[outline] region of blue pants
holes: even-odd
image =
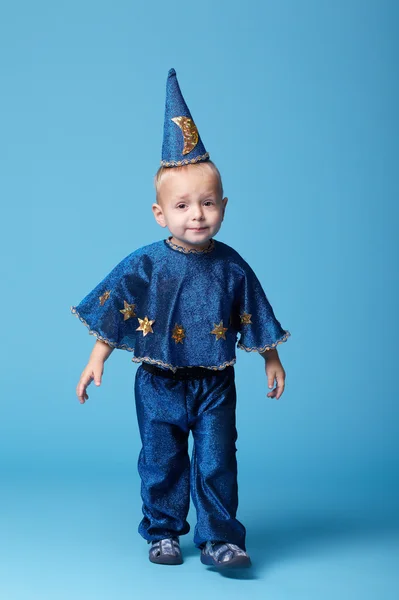
[[[194,533],[194,543],[199,548],[208,540],[233,542],[245,550],[245,528],[236,518],[238,503],[236,448],[237,433],[235,412],[236,406],[236,392],[234,367],[230,366],[220,371],[207,371],[208,376],[195,379],[181,380],[170,379],[144,369],[142,363],[136,371],[135,384],[135,395],[137,415],[142,445],[138,461],[138,469],[141,479],[141,493],[144,517],[139,526],[139,532],[148,542],[166,537],[183,535],[190,531],[190,526],[186,519],[190,502],[190,490],[197,514],[197,522]],[[194,440],[191,462],[188,452],[188,440],[190,429]]]

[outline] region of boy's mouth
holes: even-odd
[[[206,227],[202,227],[198,228],[188,228],[189,230],[196,231],[202,231],[208,228]]]

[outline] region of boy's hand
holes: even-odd
[[[269,388],[273,388],[276,380],[278,386],[267,394],[268,397],[273,398],[275,397],[277,401],[281,396],[283,392],[285,387],[285,382],[286,374],[276,351],[276,353],[271,354],[269,358],[265,356],[265,370],[268,382]]]
[[[76,393],[80,403],[83,404],[89,397],[87,393],[86,394],[86,389],[94,379],[96,385],[100,387],[104,366],[104,362],[100,360],[96,361],[90,361],[85,368],[82,373],[76,389]]]

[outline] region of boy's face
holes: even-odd
[[[153,204],[152,209],[156,220],[161,227],[168,227],[172,235],[172,242],[189,249],[202,249],[207,247],[210,239],[220,230],[228,198],[221,198],[218,177],[210,167],[205,164],[200,166],[196,165],[188,165],[176,172],[173,167],[164,174],[158,188],[158,203]]]

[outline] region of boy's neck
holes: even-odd
[[[170,241],[174,244],[180,246],[188,250],[194,249],[195,250],[204,250],[208,248],[210,244],[210,239],[209,239],[201,245],[197,244],[192,244],[176,239],[173,235],[170,239]]]

